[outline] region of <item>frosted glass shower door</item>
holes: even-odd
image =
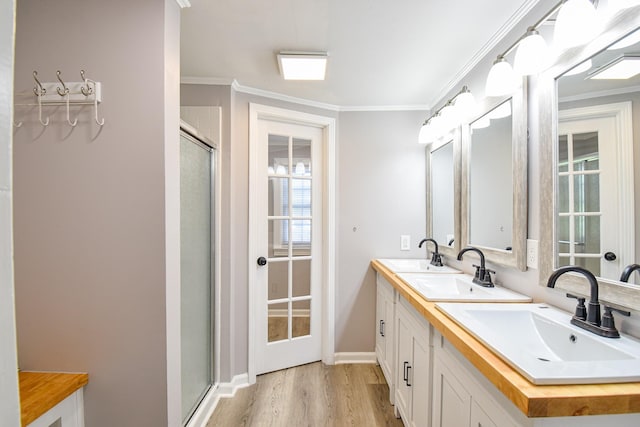
[[[181,182],[181,350],[182,396],[182,413],[183,425],[187,422],[213,383],[213,318],[212,313],[213,299],[213,216],[212,211],[214,150],[185,132],[181,132],[180,154]]]

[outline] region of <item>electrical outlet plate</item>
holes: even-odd
[[[410,236],[408,235],[401,235],[401,245],[400,250],[405,251],[409,251],[410,249]]]
[[[534,269],[538,269],[538,241],[531,239],[527,239],[527,267]]]

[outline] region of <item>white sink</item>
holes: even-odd
[[[438,273],[438,274],[445,273],[451,274],[452,273],[462,273],[460,271],[448,266],[437,267],[430,264],[430,260],[422,259],[378,259],[379,262],[395,273],[421,272]]]
[[[488,288],[472,283],[473,276],[465,274],[444,274],[410,273],[400,273],[398,276],[428,300],[433,301],[481,302],[530,302],[531,298],[525,295],[520,294],[498,286],[492,288]]]
[[[601,337],[570,324],[571,315],[543,304],[474,304],[438,303],[437,307],[491,349],[525,377],[535,384],[577,384],[631,382],[640,381],[640,341],[624,336],[617,339]]]

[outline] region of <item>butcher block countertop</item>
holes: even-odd
[[[88,374],[84,373],[67,373],[19,371],[19,383],[21,407],[21,422],[23,427],[32,422],[79,389],[88,383]]]
[[[522,376],[505,362],[442,312],[436,308],[435,303],[426,300],[381,263],[373,259],[371,266],[381,275],[436,329],[518,408],[528,417],[551,417],[632,413],[640,412],[640,383],[591,384],[583,385],[535,385]]]

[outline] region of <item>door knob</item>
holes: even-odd
[[[266,258],[261,256],[257,259],[257,263],[259,266],[263,266],[267,264],[267,260]]]
[[[604,255],[605,260],[610,261],[615,261],[617,257],[615,253],[611,252],[606,252]]]

